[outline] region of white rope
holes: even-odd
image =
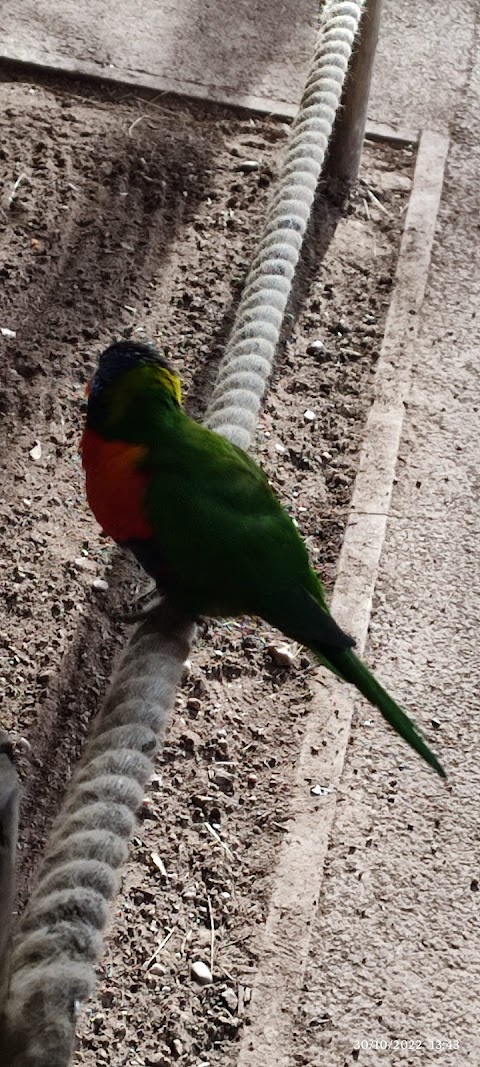
[[[355,37],[365,0],[328,0],[324,8],[312,65],[275,193],[269,209],[264,233],[247,279],[207,413],[207,425],[246,450],[250,445],[258,412],[271,370],[296,267],[341,94]]]
[[[64,804],[54,823],[36,889],[19,923],[11,961],[11,986],[0,1031],[0,1064],[5,1067],[65,1067],[70,1059],[78,1005],[92,994],[94,969],[103,949],[102,933],[109,915],[109,904],[117,890],[117,869],[125,862],[137,812],[152,770],[152,759],[157,751],[194,634],[194,626],[164,602],[157,611],[136,629],[130,639],[94,726],[86,750],[68,789]]]
[[[79,767],[70,784],[64,806],[54,824],[37,886],[19,925],[13,953],[10,993],[0,1027],[0,1061],[3,1067],[66,1067],[70,1058],[78,1004],[92,993],[95,966],[102,952],[102,934],[108,915],[108,904],[116,891],[118,867],[124,862],[136,812],[152,769],[152,763],[194,634],[194,625],[163,603],[157,614],[135,629],[112,683]],[[327,0],[323,8],[314,57],[276,193],[270,205],[265,231],[250,271],[207,414],[208,424],[229,439],[248,448],[273,360],[290,290],[363,6],[365,0]]]

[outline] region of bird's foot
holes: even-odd
[[[145,620],[153,615],[158,609],[164,598],[156,594],[144,607],[140,607],[124,613],[112,613],[110,617],[115,620],[114,621],[132,625]],[[143,595],[139,600],[146,599]]]

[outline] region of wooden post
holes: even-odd
[[[372,71],[379,32],[382,0],[367,0],[361,21],[359,35],[354,47],[340,107],[332,136],[326,168],[327,177],[352,184],[358,176],[364,139]]]
[[[11,760],[11,746],[5,731],[0,731],[0,1014],[8,992],[10,972],[10,953],[11,933],[15,886],[15,859],[18,829],[19,805],[19,782]]]

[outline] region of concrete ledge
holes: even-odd
[[[85,77],[109,84],[164,93],[206,103],[210,102],[249,111],[261,115],[272,115],[281,119],[292,120],[297,113],[301,92],[300,88],[298,104],[267,95],[263,96],[247,93],[227,92],[213,85],[208,86],[159,75],[149,75],[146,71],[120,70],[106,67],[95,61],[81,60],[58,54],[44,54],[34,46],[12,46],[7,43],[0,46],[0,58],[14,66],[22,66],[54,75],[73,77]],[[400,128],[368,120],[365,131],[365,140],[378,143],[388,143],[397,148],[417,145],[420,131]]]
[[[405,147],[417,144],[420,135],[418,130],[411,130],[403,128],[398,128],[388,124],[383,123],[379,123],[369,120],[366,127],[365,134],[366,139],[373,142],[384,143],[389,143],[394,147]]]
[[[250,0],[178,0],[118,0],[114,5],[106,0],[33,0],[25,5],[19,0],[9,0],[2,10],[2,36],[0,54],[3,58],[57,72],[101,78],[105,81],[268,112],[289,116],[296,112],[313,50],[318,20],[319,0],[296,0],[295,4],[270,0],[257,5]]]

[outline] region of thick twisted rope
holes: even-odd
[[[341,94],[347,69],[365,0],[327,0],[323,11],[312,64],[275,193],[268,212],[264,233],[247,279],[207,413],[207,425],[247,450],[250,444],[258,412],[271,370],[294,275]]]
[[[164,602],[155,614],[136,629],[130,639],[50,837],[37,886],[18,927],[12,959],[10,994],[0,1028],[0,1061],[3,1067],[66,1067],[71,1055],[77,1005],[92,994],[94,969],[103,949],[102,933],[108,917],[108,904],[116,892],[118,867],[124,862],[136,812],[152,769],[152,762],[194,634],[193,623],[175,613],[173,608]],[[273,360],[294,273],[365,0],[329,0],[324,4],[313,61],[277,189],[268,214],[264,235],[250,272],[207,413],[208,424],[233,442],[248,448]]]
[[[117,890],[117,870],[125,861],[138,809],[152,770],[152,760],[157,750],[193,638],[194,626],[164,601],[155,613],[135,630],[124,653],[52,831],[36,889],[20,921],[12,954],[10,991],[0,1033],[0,1062],[3,1067],[65,1067],[71,1056],[77,1006],[92,993],[95,966],[102,952],[102,931],[108,919],[109,905]]]

